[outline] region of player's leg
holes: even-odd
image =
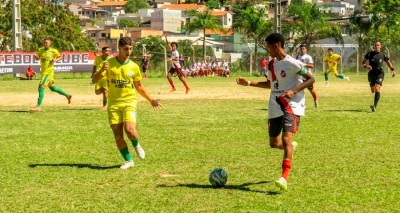
[[[177,72],[179,80],[182,82],[186,89],[186,94],[188,94],[190,90],[190,89],[186,81],[185,82],[183,75],[184,77],[184,75],[181,70],[181,68],[177,68]]]
[[[137,154],[140,159],[144,159],[145,157],[145,153],[138,140],[138,132],[136,128],[137,118],[137,106],[136,104],[134,105],[128,105],[124,108],[123,113],[123,117],[124,129],[125,133],[132,144]]]
[[[287,190],[287,186],[288,178],[292,164],[293,152],[296,147],[297,147],[297,143],[292,141],[292,136],[296,133],[300,121],[300,117],[296,115],[292,114],[286,114],[283,116],[282,139],[282,144],[284,152],[284,154],[282,164],[282,173],[280,178],[275,182],[278,187],[282,190]]]
[[[53,74],[49,74],[49,89],[53,92],[55,92],[66,97],[68,101],[68,105],[69,104],[71,103],[72,95],[71,95],[67,93],[63,90],[55,85],[55,81],[53,77]]]
[[[172,88],[170,91],[171,92],[177,91],[176,90],[176,89],[172,80],[172,74],[175,73],[175,68],[173,68],[171,67],[167,75],[167,78]]]
[[[106,110],[107,109],[108,99],[108,90],[105,88],[103,88],[103,105],[102,110]]]
[[[328,77],[330,72],[330,68],[329,70],[328,68],[324,74],[324,77],[326,82],[325,87],[328,87],[329,85],[329,77]]]
[[[314,84],[310,85],[312,86],[307,87],[308,90],[311,94],[313,98],[315,107],[318,107],[318,101],[316,92],[314,86]]]
[[[108,115],[110,126],[113,132],[114,137],[117,147],[125,161],[125,163],[119,168],[123,169],[127,169],[131,167],[134,167],[134,163],[132,158],[130,154],[126,143],[124,139],[123,130],[124,126],[122,117],[123,119],[122,111],[118,110],[118,106],[113,106],[108,109]]]
[[[346,75],[340,74],[339,75],[337,71],[335,71],[334,74],[337,78],[344,79],[348,81],[349,82],[350,82],[350,78],[345,76]]]
[[[380,88],[382,85],[384,77],[384,73],[382,71],[382,74],[372,76],[372,80],[373,79],[370,84],[371,88],[371,92],[375,93],[374,98],[374,104],[370,106],[371,109],[374,113],[376,110],[377,106],[380,99]],[[374,85],[371,85],[371,83],[374,83]]]
[[[37,105],[33,108],[29,110],[32,112],[39,112],[40,110],[41,105],[43,100],[45,91],[45,87],[48,86],[49,82],[49,75],[43,75],[41,79],[38,88],[38,94]]]

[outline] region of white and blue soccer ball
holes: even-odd
[[[212,185],[217,187],[221,187],[225,185],[227,181],[228,175],[227,177],[227,172],[221,168],[216,168],[212,170],[209,175],[209,180]]]

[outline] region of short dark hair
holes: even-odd
[[[171,47],[174,43],[176,46],[177,49],[178,47],[178,46],[177,42],[171,42]]]
[[[44,41],[49,40],[47,41],[52,41],[50,37],[46,37],[44,40]]]
[[[284,39],[282,35],[278,33],[273,33],[269,35],[265,40],[268,44],[271,44],[279,42],[281,43],[281,47],[283,48],[284,47],[284,43],[285,43]]]
[[[303,48],[301,47],[306,47],[306,45],[304,44],[302,44],[298,47]]]
[[[120,43],[117,45],[122,46],[129,45],[133,45],[133,41],[132,38],[128,37],[123,37],[121,38],[120,38],[118,43]]]
[[[109,49],[109,47],[108,46],[104,46],[103,48],[102,46],[102,51]]]
[[[331,50],[332,51],[334,50],[332,48],[328,48],[327,51]]]

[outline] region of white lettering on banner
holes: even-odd
[[[0,68],[0,73],[13,73],[13,68]]]
[[[73,69],[73,67],[71,66],[55,66],[54,69],[55,72],[65,72],[72,71]]]

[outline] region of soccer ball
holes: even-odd
[[[227,181],[227,172],[221,168],[216,168],[212,170],[209,175],[209,180],[212,185],[217,187],[221,187],[225,185]]]

